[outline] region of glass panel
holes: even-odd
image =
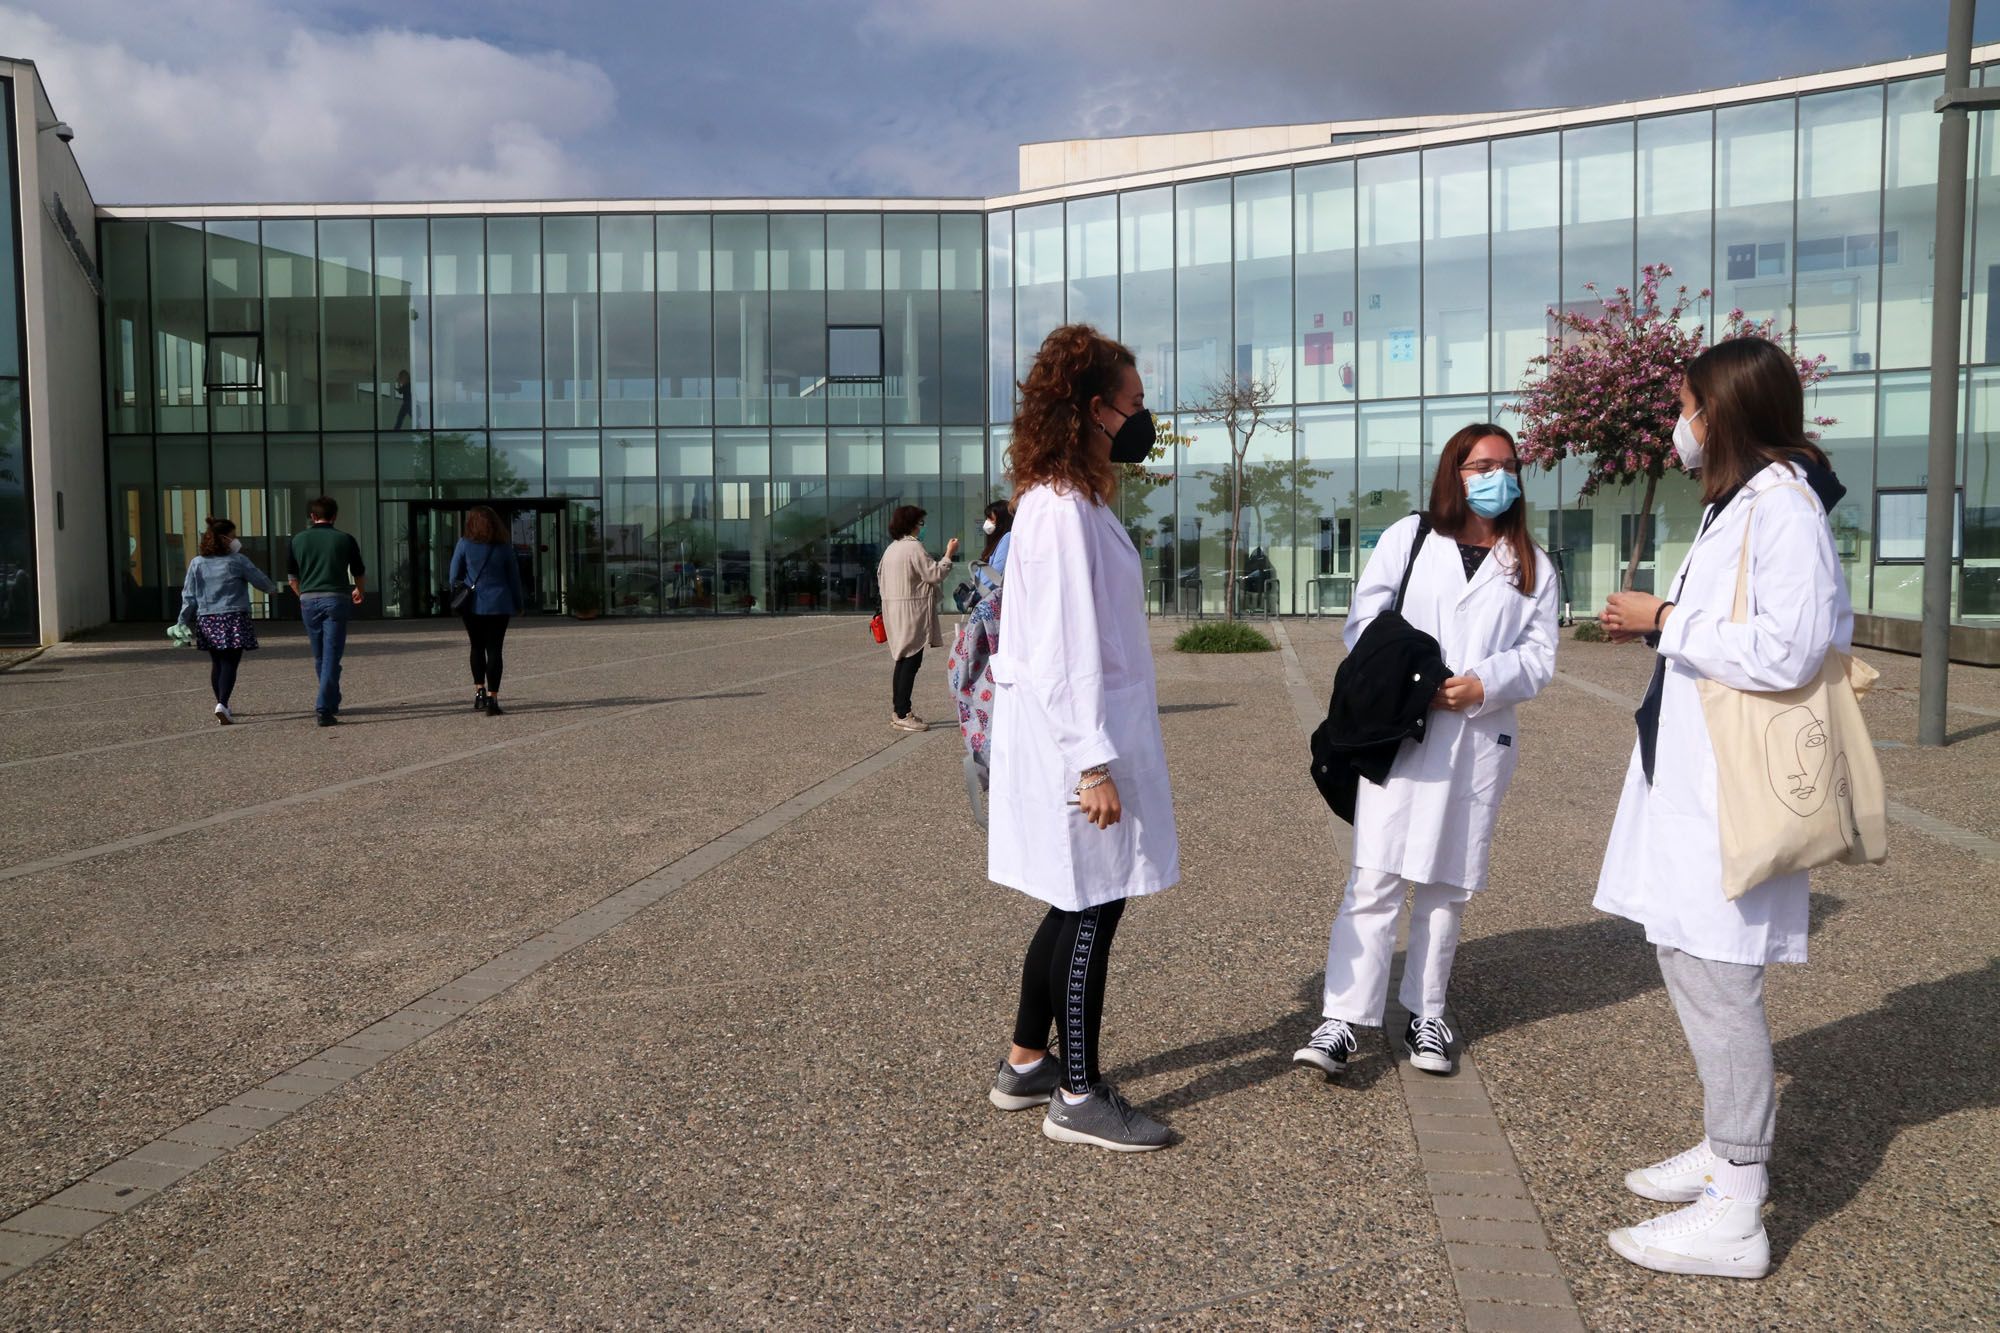
[[[205,517],[214,512],[210,495],[209,446],[206,436],[184,436],[158,441],[157,461],[160,510],[162,603],[171,607],[175,591],[181,586],[188,563],[197,554],[199,538],[205,528]]]
[[[1354,396],[1355,276],[1354,229],[1354,167],[1350,161],[1300,168],[1296,173],[1295,228],[1298,339],[1296,381],[1299,402],[1346,400]],[[1305,586],[1294,578],[1293,587]]]
[[[1713,113],[1707,110],[1639,121],[1637,129],[1637,265],[1664,264],[1672,269],[1672,277],[1663,283],[1662,300],[1670,304],[1675,289],[1684,285],[1691,297],[1712,285],[1711,266],[1713,215]],[[1689,325],[1709,322],[1712,301],[1692,300],[1684,319]]]
[[[467,454],[462,461],[440,452],[440,474],[467,483],[460,494],[473,494],[472,485],[484,485],[477,495],[498,497],[522,497],[556,493],[544,478],[548,469],[543,432],[496,432],[490,435],[490,453],[481,464],[474,455]]]
[[[404,617],[443,610],[431,604],[431,595],[443,590],[416,587],[417,577],[413,567],[412,501],[431,498],[432,453],[431,436],[421,431],[384,432],[377,437],[377,484],[383,539],[382,563],[370,578],[381,590],[384,617]],[[441,570],[432,565],[441,583],[448,572],[448,564]],[[278,445],[273,444],[273,465],[275,470]],[[449,546],[442,557],[448,561]],[[316,448],[312,459],[317,467]],[[307,522],[301,512],[300,524]],[[455,527],[450,538],[456,540]]]
[[[1829,516],[1852,604],[1863,611],[1869,606],[1871,566],[1874,558],[1873,507],[1876,395],[1873,375],[1833,377],[1808,391],[1808,414],[1835,417],[1836,425],[1820,428],[1819,443],[1848,489],[1846,495]]]
[[[114,615],[121,620],[157,620],[168,616],[160,564],[154,481],[154,441],[149,438],[112,438],[109,443],[109,474],[114,574]],[[18,442],[18,395],[10,397],[13,438]],[[33,570],[24,550],[17,565],[25,571]],[[173,584],[173,595],[177,603],[179,583]],[[10,524],[4,531],[17,530]]]
[[[1017,370],[1014,356],[1012,214],[1003,211],[989,217],[987,267],[991,297],[988,304],[986,330],[988,371],[987,416],[994,422],[1010,422],[1014,411]]]
[[[107,427],[112,435],[151,430],[153,406],[150,320],[147,313],[146,222],[104,221],[99,226],[100,259],[105,290],[103,313],[105,329],[103,360],[107,394]]]
[[[871,429],[836,429],[829,433],[827,465],[829,504],[829,553],[827,567],[829,599],[834,605],[858,611],[872,611],[878,603],[877,567],[887,540],[887,522],[894,505],[905,501],[885,494],[882,432]]]
[[[365,596],[356,613],[365,616],[380,616],[383,599],[378,577],[381,566],[380,528],[375,480],[376,476],[375,442],[372,434],[325,437],[324,446],[326,493],[340,506],[335,526],[355,536],[366,571],[364,576]]]
[[[1879,260],[1881,271],[1881,319],[1879,365],[1888,368],[1923,366],[1930,362],[1939,118],[1932,106],[1944,89],[1941,75],[1888,84],[1885,157],[1886,179]]]
[[[880,215],[833,214],[828,217],[827,318],[830,324],[879,329],[883,323],[883,281],[882,220]],[[882,421],[884,385],[876,381],[834,385],[828,401],[827,420],[837,423],[870,423]]]
[[[1881,614],[1916,617],[1922,613],[1922,554],[1925,531],[1924,491],[1929,482],[1928,457],[1929,375],[1919,372],[1881,376],[1874,523],[1875,532],[1872,609]],[[1964,420],[1964,388],[1960,384],[1960,420]]]
[[[261,267],[256,221],[216,221],[207,224],[207,326],[214,365],[208,378],[216,384],[261,383],[262,368],[259,349],[253,339],[215,339],[215,333],[258,334],[262,330]],[[260,392],[216,389],[209,392],[210,428],[219,431],[257,431],[264,427]],[[234,354],[217,354],[223,349],[241,349]]]
[[[1976,114],[1976,150],[1969,204],[1972,214],[1967,286],[1970,298],[1970,317],[1967,330],[1968,360],[1975,363],[2000,362],[2000,118],[1991,113]],[[2000,69],[1989,65],[1984,72],[1984,82],[1989,88],[2000,84]]]
[[[1280,567],[1291,592],[1291,610],[1296,613],[1344,612],[1349,607],[1357,574],[1356,549],[1357,538],[1355,416],[1351,405],[1331,408],[1299,409],[1296,440],[1297,516],[1298,538],[1289,567]]]
[[[1488,382],[1488,188],[1487,145],[1480,142],[1423,152],[1424,321],[1423,326],[1424,385],[1427,393],[1484,392]]]
[[[1800,100],[1795,268],[1795,316],[1798,350],[1804,355],[1826,355],[1828,372],[1872,369],[1876,341],[1883,101],[1879,86],[1805,97]]]
[[[1225,374],[1238,368],[1232,344],[1232,229],[1230,180],[1222,179],[1175,187],[1176,262],[1175,291],[1177,363],[1175,396],[1159,393],[1156,400],[1182,407],[1210,399]]]
[[[599,496],[602,490],[599,436],[596,431],[550,431],[547,436],[546,495]]]
[[[206,311],[204,271],[204,236],[199,227],[173,222],[156,222],[151,225],[151,282],[154,380],[157,394],[157,419],[161,432],[201,432],[208,427],[205,401]]]
[[[1067,320],[1095,325],[1107,337],[1118,338],[1118,198],[1109,195],[1068,201],[1066,218],[1068,299]]]
[[[662,431],[660,446],[661,498],[662,610],[672,613],[688,613],[714,610],[717,577],[712,439],[707,431]]]
[[[824,422],[827,410],[827,375],[826,218],[820,214],[776,214],[770,220],[770,385],[773,421],[789,424]]]
[[[719,610],[742,613],[763,609],[768,580],[771,505],[770,484],[771,452],[769,434],[764,431],[718,431],[715,452],[717,516],[716,603]],[[718,254],[727,252],[718,235]],[[719,289],[725,276],[718,271]]]
[[[443,499],[482,499],[496,497],[496,485],[489,479],[490,453],[486,432],[462,431],[436,434],[433,441],[436,494]],[[530,478],[540,479],[539,435],[502,435],[496,438],[517,443],[501,446],[500,493],[518,495],[529,493]]]
[[[941,432],[939,522],[944,533],[963,535],[964,563],[984,556],[989,539],[982,533],[983,511],[988,500],[1001,498],[998,492],[989,493],[986,485],[984,432],[976,428],[946,428]],[[951,579],[954,586],[965,568],[962,564]]]
[[[243,544],[243,553],[267,573],[273,570],[274,560],[266,501],[264,440],[262,434],[217,436],[212,439],[213,488],[216,515],[231,518],[237,523],[237,536]],[[252,614],[260,619],[269,615],[272,599],[254,587],[249,589]],[[253,244],[247,261],[255,266],[257,258]],[[284,567],[281,559],[276,565],[281,575]]]
[[[604,548],[608,613],[616,615],[658,614],[662,609],[663,584],[660,563],[659,445],[653,431],[606,431],[603,441],[604,491]],[[607,242],[606,258],[607,280],[610,276],[610,248]]]
[[[548,426],[594,427],[597,423],[599,392],[597,218],[555,215],[543,219],[544,302],[542,311]],[[582,543],[572,541],[572,549],[580,549]]]
[[[1752,319],[1777,318],[1780,330],[1788,325],[1792,294],[1793,162],[1795,139],[1795,102],[1783,100],[1717,110],[1717,204],[1715,253],[1717,324],[1725,323],[1729,311],[1740,308]]]
[[[1167,187],[1120,195],[1121,339],[1133,351],[1151,403],[1164,407],[1173,402],[1175,364],[1174,337],[1174,221],[1172,189]],[[1027,366],[1024,362],[1016,372],[1025,376]]]
[[[609,215],[599,218],[602,359],[603,372],[601,417],[606,426],[651,426],[657,391],[655,333],[655,242],[653,217],[644,215]]]
[[[940,382],[938,370],[939,235],[937,215],[928,213],[892,214],[883,217],[883,280],[885,376],[882,388],[886,420],[892,423],[937,423],[940,415]]]
[[[309,527],[308,507],[311,500],[325,493],[322,474],[320,441],[316,435],[292,436],[272,435],[267,446],[269,526],[272,534],[277,567],[267,570],[275,578],[283,578],[288,568],[290,536]],[[275,601],[274,614],[282,618],[297,619],[300,613],[297,598],[283,597]],[[429,482],[428,449],[422,456],[423,482]],[[265,239],[268,246],[270,238],[268,224]]]
[[[1385,529],[1425,504],[1423,478],[1422,417],[1415,403],[1364,404],[1360,416],[1358,491],[1357,559],[1363,569]]]
[[[322,420],[325,430],[372,430],[378,414],[376,396],[383,391],[376,378],[375,319],[373,291],[372,226],[364,219],[322,221],[318,224],[321,312]]]
[[[657,219],[659,373],[662,423],[704,426],[712,420],[713,368],[714,364],[711,223],[707,215],[663,215]]]
[[[33,492],[29,480],[21,424],[20,380],[0,377],[0,641],[38,642],[40,626],[30,505]],[[12,313],[0,305],[0,317],[11,321]],[[113,486],[116,494],[117,475],[114,461]],[[9,295],[0,290],[0,302]],[[11,261],[0,265],[11,269]]]
[[[1418,339],[1420,303],[1418,156],[1407,154],[1363,159],[1359,164],[1358,233],[1357,265],[1360,306],[1356,319],[1361,396],[1371,398],[1414,396],[1421,390]]]
[[[1557,134],[1496,140],[1491,146],[1491,314],[1493,353],[1493,385],[1507,389],[1521,384],[1528,373],[1530,360],[1546,352],[1553,328],[1547,312],[1560,297],[1560,175]]]
[[[542,310],[541,219],[530,217],[495,217],[487,220],[487,272],[490,409],[494,427],[539,427],[543,422],[543,317]]]
[[[1017,376],[1025,377],[1041,344],[1049,332],[1065,322],[1064,205],[1057,203],[1016,210],[1014,243],[1016,356]]]
[[[1293,209],[1291,172],[1280,171],[1237,177],[1234,183],[1235,326],[1235,368],[1238,373],[1273,385],[1277,404],[1293,401]]]
[[[375,222],[375,262],[378,335],[378,380],[386,389],[378,401],[378,426],[392,430],[424,429],[432,425],[429,353],[431,339],[428,270],[428,223],[422,219],[382,219]]]
[[[946,423],[983,424],[984,382],[982,335],[984,308],[982,264],[982,220],[975,214],[945,214],[940,219],[940,412]]]
[[[714,220],[714,348],[716,421],[730,425],[763,423],[769,420],[767,376],[769,325],[768,219],[762,214],[718,215]]]
[[[781,429],[773,432],[772,459],[771,585],[768,606],[775,612],[821,610],[825,595],[828,548],[828,492],[826,476],[826,431],[819,429]]]
[[[940,462],[938,433],[935,429],[893,428],[888,431],[884,447],[885,493],[891,504],[914,504],[926,511],[926,524],[922,536],[923,545],[934,556],[941,556],[950,538],[959,537],[962,545],[969,545],[968,533],[951,525],[952,516],[944,510],[938,480]],[[948,609],[951,605],[948,595],[965,568],[961,563],[951,582],[937,588],[937,604]]]
[[[484,222],[476,218],[438,218],[431,223],[431,284],[434,322],[434,425],[440,428],[479,427],[487,422],[487,381]]]
[[[1634,126],[1629,122],[1567,131],[1563,135],[1563,296],[1566,308],[1593,314],[1599,312],[1598,300],[1586,286],[1593,285],[1599,295],[1610,296],[1617,287],[1632,287],[1635,279],[1633,205],[1634,183]]]
[[[1996,454],[2000,454],[2000,374],[1992,370],[1973,371],[1970,419],[1965,443],[1963,473],[1963,552],[1958,611],[1963,620],[2000,616],[2000,480],[1995,477]]]

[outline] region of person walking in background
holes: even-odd
[[[221,726],[234,723],[230,702],[244,652],[259,648],[250,611],[250,587],[274,595],[278,585],[242,552],[235,523],[227,518],[209,517],[195,557],[190,561],[184,579],[180,622],[194,631],[196,645],[208,653],[211,663],[211,687],[215,700],[214,715]]]
[[[973,566],[973,576],[982,596],[990,594],[1000,587],[1011,542],[1013,511],[1009,500],[997,500],[986,506],[981,527],[986,539],[982,554]]]
[[[1017,501],[1005,579],[1006,627],[989,667],[996,686],[992,731],[987,876],[1049,905],[1024,957],[1011,1050],[998,1062],[988,1100],[1004,1111],[1047,1105],[1041,1130],[1051,1140],[1132,1152],[1164,1148],[1172,1136],[1167,1127],[1129,1104],[1100,1074],[1099,1036],[1111,945],[1128,899],[1166,889],[1179,881],[1178,845],[1143,599],[1140,558],[1114,510],[1118,464],[1145,458],[1156,433],[1133,352],[1085,325],[1067,325],[1048,335],[1023,383],[1008,460]],[[1060,1036],[1060,1058],[1049,1049],[1052,1026]]]
[[[499,700],[503,668],[503,645],[511,617],[521,612],[525,593],[511,535],[494,509],[483,504],[470,510],[451,558],[449,577],[455,601],[461,588],[466,591],[461,611],[470,644],[470,663],[475,692],[472,708],[493,717],[503,713]]]
[[[1706,1137],[1693,1148],[1625,1176],[1626,1186],[1639,1197],[1688,1206],[1608,1236],[1611,1249],[1633,1263],[1658,1271],[1756,1279],[1769,1270],[1769,1243],[1762,1221],[1777,1110],[1774,1063],[1764,1004],[1766,965],[1806,962],[1808,927],[1808,874],[1782,874],[1731,898],[1724,892],[1717,767],[1699,687],[1706,680],[1751,693],[1795,690],[1818,677],[1829,648],[1850,649],[1854,615],[1827,516],[1846,491],[1806,433],[1804,399],[1796,368],[1788,354],[1767,339],[1748,337],[1719,342],[1689,363],[1673,438],[1684,468],[1698,472],[1707,509],[1668,602],[1641,591],[1613,594],[1601,622],[1616,638],[1656,637],[1658,657],[1597,887],[1596,908],[1643,924],[1693,1056],[1704,1094]],[[1733,616],[1740,566],[1748,560],[1745,619]]]
[[[1354,801],[1352,866],[1330,936],[1324,984],[1324,1020],[1293,1061],[1337,1077],[1358,1047],[1353,1027],[1383,1024],[1397,922],[1405,896],[1411,899],[1409,942],[1400,999],[1410,1015],[1401,1041],[1413,1067],[1440,1075],[1453,1072],[1445,1000],[1466,901],[1485,887],[1495,821],[1520,755],[1517,705],[1535,697],[1554,677],[1558,595],[1552,562],[1530,537],[1514,439],[1499,425],[1477,422],[1454,433],[1440,454],[1427,515],[1403,518],[1384,533],[1362,574],[1342,636],[1351,651],[1373,619],[1390,610],[1407,579],[1401,614],[1410,626],[1434,638],[1455,672],[1436,692],[1422,737],[1403,740],[1383,785],[1361,781]]]
[[[334,527],[339,505],[331,496],[320,496],[308,504],[309,528],[291,537],[288,581],[298,599],[310,645],[318,684],[315,707],[319,727],[336,726],[341,702],[341,662],[352,608],[363,603],[366,571],[356,539]]]
[[[910,504],[895,508],[888,527],[892,541],[880,561],[878,576],[887,646],[894,664],[892,680],[892,726],[908,732],[926,731],[927,723],[912,710],[912,694],[926,647],[941,647],[943,642],[937,606],[937,590],[959,552],[959,539],[949,539],[943,559],[933,560],[920,542],[927,512]]]

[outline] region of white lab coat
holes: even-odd
[[[1817,677],[1829,646],[1852,647],[1853,615],[1825,512],[1788,466],[1775,463],[1751,479],[1695,541],[1667,593],[1677,604],[1661,635],[1659,652],[1667,660],[1653,782],[1647,785],[1636,742],[1600,875],[1594,906],[1644,925],[1647,941],[1715,961],[1752,965],[1806,961],[1809,877],[1803,872],[1776,877],[1731,900],[1722,892],[1716,765],[1696,683],[1704,677],[1744,690],[1775,691],[1796,688]],[[1747,623],[1730,624],[1745,523],[1758,496],[1752,531]]]
[[[1424,739],[1404,741],[1384,786],[1360,782],[1354,816],[1354,866],[1397,874],[1409,882],[1456,885],[1470,894],[1485,888],[1493,831],[1500,803],[1517,766],[1521,745],[1515,705],[1537,695],[1554,676],[1559,594],[1551,560],[1537,548],[1535,592],[1526,596],[1513,584],[1514,554],[1505,542],[1497,544],[1468,582],[1455,540],[1432,532],[1417,557],[1402,612],[1408,623],[1436,637],[1452,674],[1479,676],[1486,694],[1477,709],[1431,711]],[[1392,604],[1418,525],[1411,515],[1384,532],[1364,571],[1342,634],[1350,650],[1371,621]]]
[[[1040,485],[1018,500],[1009,551],[999,644],[990,661],[996,689],[992,730],[988,857],[988,878],[1067,911],[1170,888],[1179,878],[1178,845],[1145,616],[1140,558],[1115,514],[1086,498]],[[1091,825],[1070,801],[1083,769],[1109,762],[1122,804],[1122,821],[1105,831]]]

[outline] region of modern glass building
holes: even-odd
[[[164,618],[206,513],[236,517],[253,557],[274,564],[313,495],[333,494],[371,562],[368,610],[391,617],[438,614],[445,559],[467,506],[491,501],[510,516],[540,610],[591,615],[713,615],[872,609],[874,566],[894,504],[925,505],[933,536],[976,535],[979,508],[1001,494],[1015,382],[1050,327],[1087,320],[1135,348],[1152,405],[1187,439],[1153,483],[1130,486],[1121,503],[1146,562],[1150,604],[1217,611],[1226,599],[1227,440],[1195,411],[1225,371],[1270,377],[1281,411],[1252,444],[1242,546],[1275,575],[1274,611],[1341,611],[1381,530],[1424,501],[1437,448],[1459,425],[1508,415],[1558,310],[1585,308],[1656,261],[1711,297],[1693,312],[1712,331],[1733,307],[1795,327],[1800,348],[1829,361],[1814,409],[1837,420],[1823,440],[1851,491],[1832,517],[1856,608],[1895,618],[1919,612],[1941,57],[1683,97],[1551,113],[1302,127],[1025,147],[1021,193],[991,200],[558,201],[481,205],[102,207],[96,213],[108,616]],[[2000,121],[1976,116],[1964,324],[1956,613],[1976,624],[2000,609]],[[1634,531],[1636,492],[1577,499],[1581,474],[1568,467],[1525,477],[1539,535],[1565,556],[1573,605],[1590,614],[1615,585]],[[1641,579],[1672,569],[1697,527],[1695,487],[1677,477],[1662,487]]]

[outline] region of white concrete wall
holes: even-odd
[[[111,619],[105,434],[103,419],[99,299],[53,219],[53,198],[58,195],[94,264],[96,247],[95,205],[68,144],[36,127],[57,119],[32,65],[0,63],[0,73],[13,79],[23,254],[24,362],[42,642],[53,644]]]

